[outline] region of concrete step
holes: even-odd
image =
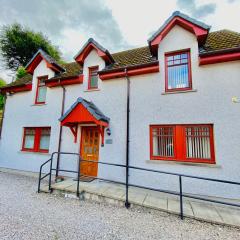
[[[183,198],[184,217],[187,217],[205,221],[207,222],[240,227],[240,209],[235,207],[226,206],[218,204],[212,204],[207,202],[194,200],[187,198]],[[103,182],[99,181],[95,181],[91,182],[80,182],[80,193],[79,200],[91,200],[99,202],[103,202],[113,204],[120,206],[124,206],[126,194],[124,185]],[[129,202],[133,205],[159,210],[179,215],[180,213],[180,206],[179,197],[168,194],[131,187],[129,189]],[[52,185],[53,193],[66,197],[74,197],[75,199],[77,188],[77,182],[70,179],[65,181],[56,183]],[[44,192],[48,192],[48,186],[43,186],[42,189]]]

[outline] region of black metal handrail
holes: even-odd
[[[128,181],[124,182],[116,181],[108,179],[96,177],[92,177],[93,179],[97,179],[108,182],[120,184],[126,186],[126,193],[125,206],[129,208],[128,193],[128,187],[134,187],[151,190],[159,192],[162,192],[179,196],[180,200],[180,216],[183,220],[183,197],[195,199],[203,201],[209,202],[231,206],[240,207],[240,204],[232,203],[223,201],[215,200],[208,198],[200,197],[193,195],[183,193],[183,187],[182,178],[189,178],[202,180],[236,185],[240,185],[240,182],[226,180],[211,178],[197,176],[172,172],[163,171],[133,166],[127,166],[123,164],[118,164],[103,162],[101,161],[85,160],[81,158],[80,154],[76,153],[64,152],[54,152],[51,154],[51,158],[41,165],[40,168],[38,186],[38,192],[42,191],[40,190],[41,185],[41,181],[49,175],[49,184],[48,184],[50,193],[52,190],[51,185],[52,171],[57,171],[57,169],[52,167],[53,163],[53,158],[55,154],[69,155],[73,155],[78,156],[78,171],[62,169],[58,169],[59,172],[63,172],[76,173],[77,175],[77,188],[76,193],[78,198],[80,194],[79,188],[80,182],[80,172],[81,162],[92,162],[100,164],[126,168],[131,169],[156,173],[164,174],[168,175],[177,176],[179,180],[179,192],[172,191],[163,189],[153,188],[129,183]],[[42,168],[48,163],[50,163],[49,172],[42,177]],[[81,176],[87,176],[86,174]]]

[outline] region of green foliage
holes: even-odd
[[[17,71],[16,75],[16,79],[18,79],[24,77],[27,73],[27,72],[23,66],[20,66]]]
[[[4,96],[0,94],[0,112],[3,108],[4,104]],[[0,87],[7,85],[6,84],[6,82],[2,79],[0,79]]]
[[[6,84],[6,82],[2,79],[0,77],[0,87],[7,85]]]
[[[31,60],[33,56],[40,48],[50,55],[57,61],[61,61],[61,54],[58,48],[51,43],[49,39],[40,32],[36,32],[32,31],[27,28],[25,28],[19,24],[16,23],[12,25],[3,26],[1,30],[0,39],[0,51],[6,66],[9,69],[15,71],[21,66],[25,66]]]

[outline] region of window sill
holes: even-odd
[[[197,92],[197,89],[192,89],[190,90],[184,90],[174,91],[170,92],[172,91],[166,92],[161,93],[161,95],[175,94],[182,93]]]
[[[52,155],[48,152],[41,152],[29,151],[21,150],[19,151],[18,152],[18,153],[27,154],[34,154],[45,155],[50,156]]]
[[[100,89],[98,88],[94,88],[92,89],[87,89],[83,91],[86,92],[91,92],[96,91],[100,91]]]
[[[43,106],[48,104],[44,103],[40,103],[38,104],[33,104],[29,106]]]
[[[185,162],[176,161],[166,160],[146,160],[147,163],[160,164],[164,164],[179,165],[196,166],[202,167],[217,168],[222,168],[221,165],[207,163],[203,163]]]

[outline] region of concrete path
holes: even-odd
[[[194,200],[187,198],[183,198],[184,204],[183,202],[184,216],[192,218],[202,220],[213,223],[216,223],[240,227],[240,208],[217,204],[213,204],[206,202]],[[176,214],[179,214],[180,208],[179,197],[173,195],[131,187],[129,189],[129,201],[131,204],[151,208]],[[124,206],[125,196],[125,187],[121,185],[117,184],[103,182],[103,181],[96,180],[91,182],[80,182],[80,199],[90,199],[96,201],[101,201],[120,205]],[[56,183],[52,185],[54,191],[63,194],[70,196],[74,196],[73,193],[76,193],[77,186],[77,182],[71,179],[69,179],[62,182]],[[41,189],[47,191],[47,185]],[[231,201],[225,199],[223,201]]]

